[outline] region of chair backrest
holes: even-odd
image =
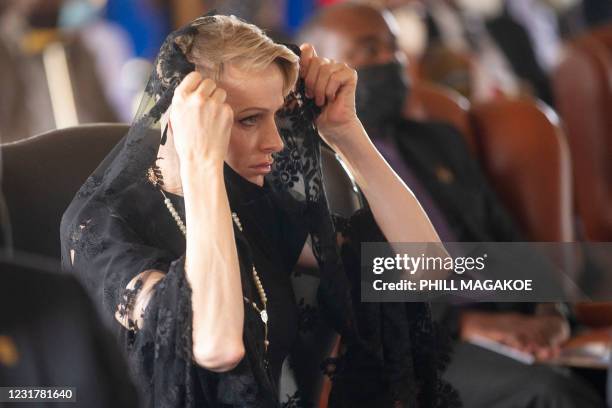
[[[545,105],[529,100],[508,100],[502,99],[474,106],[472,110],[472,117],[482,165],[497,193],[518,222],[528,239],[535,241],[573,241],[571,170],[569,151],[557,117],[553,111]]]
[[[568,44],[562,60],[554,73],[553,82],[556,104],[565,126],[569,145],[572,155],[576,214],[581,222],[582,232],[586,239],[596,241],[612,241],[612,218],[610,209],[612,205],[612,135],[612,59],[612,28],[605,27],[582,36]]]
[[[127,132],[129,126],[120,124],[93,124],[55,130],[15,142],[0,145],[3,169],[3,189],[6,199],[13,232],[13,242],[15,249],[56,259],[60,259],[60,249],[59,228],[62,215],[79,188],[112,148]]]
[[[612,206],[612,166],[609,159],[612,155],[612,118],[609,113],[612,108],[612,25],[604,25],[583,35],[568,45],[567,50],[555,74],[554,82],[557,104],[567,126],[568,138],[574,164],[575,196],[576,213],[581,222],[583,237],[592,241],[610,241],[612,237],[612,219],[610,215]],[[588,302],[575,305],[575,311],[578,322],[589,327],[609,327],[612,323],[612,302]]]
[[[413,96],[416,102],[424,113],[424,118],[430,120],[444,122],[452,125],[461,132],[471,152],[476,155],[476,143],[469,115],[470,103],[465,97],[452,89],[448,88],[426,81],[416,81],[413,88]]]
[[[328,201],[331,211],[344,217],[349,217],[358,209],[363,206],[362,204],[358,188],[354,180],[345,166],[334,151],[324,146],[321,150],[321,163],[324,181],[324,186]]]

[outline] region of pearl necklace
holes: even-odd
[[[266,354],[270,343],[268,339],[268,324],[267,301],[268,299],[260,278],[254,265],[252,267],[252,275],[260,298],[263,306],[261,309],[254,301],[252,301],[245,296],[243,298],[246,304],[250,304],[259,314],[264,326],[264,347]],[[160,191],[164,198],[164,203],[175,221],[182,234],[186,237],[186,226],[171,201],[160,187]],[[232,219],[237,228],[243,233],[243,228],[237,213],[231,212]]]

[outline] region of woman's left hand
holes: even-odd
[[[355,129],[359,129],[361,125],[356,115],[355,102],[355,96],[357,80],[357,72],[346,64],[317,56],[313,46],[309,44],[300,45],[301,52],[300,67],[300,77],[305,79],[306,97],[314,99],[317,106],[321,107],[322,111],[316,123],[321,135],[329,145],[335,148],[350,140],[350,135],[355,133]]]

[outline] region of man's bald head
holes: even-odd
[[[382,11],[368,5],[350,2],[346,2],[323,8],[304,25],[299,34],[299,42],[307,42],[312,44],[320,56],[346,62],[356,68],[377,63],[385,63],[395,57],[398,50],[396,39],[396,23],[392,15],[386,10]]]

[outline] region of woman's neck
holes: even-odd
[[[162,156],[162,145],[160,148],[160,155],[156,163],[156,167],[152,169],[153,173],[150,177],[152,182],[156,182],[163,191],[170,194],[178,196],[184,196],[180,175],[178,161],[173,161],[170,156]],[[226,188],[231,201],[238,202],[243,202],[252,200],[261,197],[268,189],[266,183],[262,186],[252,182],[245,178],[225,163],[224,166],[224,176],[226,183]],[[161,179],[161,183],[157,181]]]

